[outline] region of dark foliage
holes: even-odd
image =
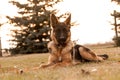
[[[8,20],[9,18],[9,23],[14,25],[14,28],[16,28],[12,30],[13,34],[13,39],[9,40],[15,43],[12,44],[14,47],[11,48],[10,51],[13,55],[13,53],[17,54],[20,53],[24,54],[37,53],[43,53],[48,52],[47,45],[47,44],[50,40],[50,20],[49,18],[51,13],[55,12],[57,10],[52,10],[53,5],[54,5],[61,1],[59,0],[28,0],[28,2],[24,4],[22,4],[19,2],[17,2],[13,0],[9,2],[16,6],[19,10],[18,15],[19,13],[19,16],[15,16],[14,18],[7,16]],[[50,9],[51,7],[51,11]]]
[[[114,37],[113,40],[115,42],[116,46],[120,46],[120,37]]]
[[[110,1],[114,1],[118,3],[119,4],[120,4],[120,0],[112,0]]]
[[[114,24],[111,25],[115,25],[114,26],[113,30],[115,31],[115,37],[113,38],[113,42],[114,41],[116,46],[120,46],[120,22],[119,24],[120,16],[120,12],[117,12],[115,9],[113,14],[110,15],[114,17]]]

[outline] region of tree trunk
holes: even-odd
[[[2,53],[1,42],[1,36],[0,38],[0,57],[2,57]]]
[[[116,16],[115,13],[116,15],[116,11],[114,9],[114,14],[115,16],[114,16],[115,28],[115,33],[117,39],[118,37],[117,26]]]

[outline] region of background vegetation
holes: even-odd
[[[115,31],[115,36],[113,37],[113,41],[114,41],[116,46],[120,46],[120,22],[119,24],[120,16],[120,12],[119,12],[115,10],[114,11],[114,12],[110,15],[114,17],[114,23],[113,24],[114,26],[113,30]],[[120,0],[112,0],[110,1],[114,1],[118,3],[119,6],[120,4]]]
[[[14,1],[10,1],[10,3],[14,5],[19,9],[18,14],[17,16],[11,17],[7,16],[7,17],[9,20],[8,24],[9,23],[13,25],[14,25],[14,27],[12,31],[12,35],[13,39],[9,40],[13,42],[11,45],[16,47],[11,48],[10,51],[13,55],[14,52],[16,54],[21,53],[23,54],[38,53],[48,52],[47,48],[47,44],[49,40],[50,42],[50,15],[51,13],[55,13],[57,11],[52,7],[59,2],[61,1],[59,0],[26,0],[29,2],[22,4],[19,2],[12,0]]]

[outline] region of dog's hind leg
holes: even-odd
[[[109,58],[110,57],[106,54],[102,54],[104,55],[96,55],[100,57],[101,57],[105,60]]]
[[[104,60],[103,57],[99,56],[98,56],[93,52],[89,49],[85,47],[79,47],[80,55],[81,55],[83,59],[90,61],[103,61]]]

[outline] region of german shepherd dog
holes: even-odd
[[[97,55],[89,49],[81,45],[76,44],[75,46],[72,40],[71,42],[71,32],[70,30],[71,26],[70,22],[71,24],[71,13],[68,17],[64,22],[59,22],[57,17],[53,14],[52,13],[50,17],[52,29],[51,34],[51,39],[53,40],[48,43],[48,47],[50,54],[48,59],[48,63],[47,64],[43,64],[39,66],[43,68],[53,66],[53,67],[60,66],[65,66],[74,65],[81,62],[96,61],[96,62],[98,61],[102,61],[108,58],[108,55],[104,54],[105,55]]]

